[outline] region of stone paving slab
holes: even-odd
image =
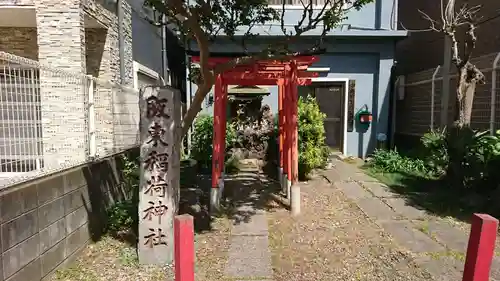
[[[327,178],[330,183],[335,183],[339,182],[343,180],[347,180],[349,178],[347,177],[343,176],[335,169],[334,168],[324,171],[321,172],[322,175]]]
[[[405,198],[384,198],[383,201],[388,205],[397,213],[408,219],[412,220],[422,218],[426,216],[426,211],[424,210],[418,209],[412,206],[408,205]]]
[[[241,278],[245,279],[251,277],[255,279],[261,279],[272,278],[273,274],[271,266],[271,255],[269,249],[268,236],[232,236],[231,241],[227,265],[225,269],[225,275],[234,279]]]
[[[372,196],[369,192],[364,189],[358,184],[354,182],[339,182],[334,184],[350,199],[356,201],[362,198],[367,198]]]
[[[228,260],[225,269],[225,277],[234,280],[246,280],[259,281],[270,280],[274,277],[271,264],[271,254],[269,249],[268,234],[268,223],[265,210],[260,209],[255,206],[260,199],[260,195],[257,188],[245,196],[245,202],[238,202],[238,206],[234,215],[234,222],[231,230],[230,245],[228,256]],[[259,184],[259,176],[257,171],[240,172],[236,178],[251,181],[252,185]],[[254,188],[249,186],[248,188]]]
[[[348,172],[349,174],[349,178],[355,181],[362,182],[367,182],[365,183],[374,182],[378,182],[377,180],[367,175],[363,172]]]
[[[435,237],[440,241],[446,244],[450,249],[464,253],[466,252],[469,237],[467,233],[463,232],[444,222],[436,221],[428,221],[428,228],[431,235]]]
[[[381,201],[377,198],[371,197],[366,198],[362,198],[356,202],[363,212],[368,216],[380,221],[390,220],[396,217],[397,214],[388,206]]]
[[[420,231],[414,228],[414,226],[411,222],[405,221],[386,221],[380,223],[383,228],[394,237],[399,244],[404,247],[413,252],[418,253],[423,253],[440,252],[446,249],[441,245]]]
[[[352,179],[358,180],[360,187],[370,192],[370,197],[351,185],[338,185],[341,190],[361,208],[366,215],[372,218],[388,232],[403,247],[417,254],[415,261],[419,266],[426,268],[435,280],[460,280],[462,277],[464,261],[454,253],[449,251],[465,253],[468,241],[468,234],[443,221],[429,220],[426,211],[406,204],[405,198],[391,192],[389,188],[383,184],[363,173],[358,169],[345,163],[338,163],[333,169],[339,168],[337,173],[347,175]],[[491,280],[500,280],[500,259],[495,259],[492,267]],[[425,231],[417,229],[419,225],[418,221],[422,220],[427,226],[422,226]]]
[[[444,281],[458,280],[462,280],[463,270],[463,262],[449,257],[439,257],[437,258],[429,256],[424,256],[420,257],[416,257],[415,262],[419,265],[423,267],[434,277],[433,280]]]
[[[400,196],[390,191],[389,187],[383,184],[376,182],[363,182],[362,184],[364,188],[371,192],[375,197],[384,198],[391,198],[398,197]]]
[[[265,214],[256,214],[249,218],[249,221],[236,224],[234,224],[230,235],[249,235],[266,236],[268,235],[268,231],[267,218]]]

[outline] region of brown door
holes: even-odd
[[[324,123],[326,139],[326,144],[333,149],[340,151],[342,151],[343,145],[344,123],[344,103],[345,87],[344,83],[327,83],[323,84],[313,84],[315,91],[315,95],[321,111],[327,115]]]

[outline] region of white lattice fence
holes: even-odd
[[[41,65],[37,62],[0,51],[0,188],[42,175],[84,164],[95,159],[105,157],[138,146],[139,142],[139,93],[133,89],[127,88],[80,73],[74,73]]]

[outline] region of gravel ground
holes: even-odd
[[[174,280],[173,275],[173,270],[171,266],[143,266],[138,264],[136,249],[128,244],[109,237],[104,237],[101,241],[91,244],[85,249],[75,263],[69,268],[58,271],[51,280],[56,281],[166,281]],[[196,261],[196,281],[215,281],[222,280],[223,272],[226,261],[226,255],[229,244],[228,237],[231,225],[227,218],[216,218],[213,223],[213,228],[211,231],[198,234],[195,237]]]
[[[277,208],[269,212],[269,230],[270,245],[273,256],[274,275],[276,281],[302,281],[364,280],[430,280],[431,276],[413,262],[412,254],[399,248],[383,230],[367,218],[355,204],[351,203],[339,190],[322,179],[316,179],[302,185],[301,194],[303,199],[302,212],[298,218],[292,218],[288,212]]]

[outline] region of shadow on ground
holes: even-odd
[[[407,173],[389,173],[381,174],[368,170],[364,170],[370,175],[378,179],[387,185],[394,192],[406,198],[406,203],[411,206],[421,209],[426,210],[428,213],[443,217],[450,216],[469,223],[473,213],[486,213],[496,217],[500,217],[500,206],[496,201],[499,195],[498,191],[494,192],[485,192],[479,193],[477,190],[453,188],[444,179],[430,179],[420,176]]]
[[[272,181],[267,181],[261,182],[259,172],[255,169],[244,169],[236,174],[226,176],[224,193],[221,204],[221,210],[214,216],[226,217],[231,220],[236,224],[249,221],[251,217],[260,210],[268,210],[271,208],[270,201],[270,194],[280,188]],[[208,175],[199,175],[198,180],[196,185],[191,187],[183,187],[181,190],[181,198],[179,214],[191,214],[194,218],[195,232],[200,233],[212,230],[211,225],[211,218],[209,214],[209,203],[211,183],[211,177]]]

